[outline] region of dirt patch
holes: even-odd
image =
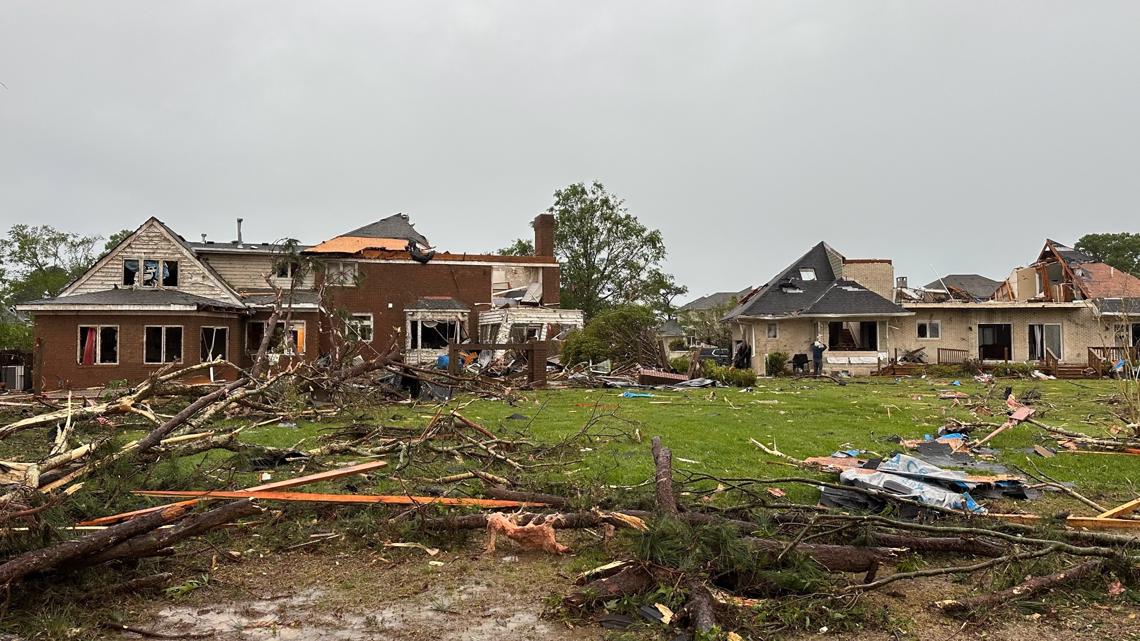
[[[503,554],[488,557],[445,553],[433,557],[412,553],[398,560],[372,553],[289,554],[218,568],[208,586],[180,599],[165,599],[145,604],[129,616],[130,625],[165,634],[208,634],[219,639],[247,641],[313,640],[350,641],[369,639],[468,641],[491,639],[598,639],[601,628],[576,626],[542,616],[549,596],[565,592],[571,584],[560,572],[564,561],[543,556]],[[136,634],[124,633],[114,638],[137,639]]]

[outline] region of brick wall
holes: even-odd
[[[240,354],[242,332],[241,319],[233,315],[171,313],[140,315],[116,314],[37,314],[35,320],[36,361],[35,388],[49,390],[98,386],[114,380],[141,381],[164,365],[143,363],[144,327],[150,325],[174,325],[183,327],[183,364],[188,365],[200,362],[201,327],[228,327],[228,354],[231,359]],[[79,365],[79,329],[81,325],[114,325],[119,327],[118,350],[118,364]],[[232,378],[233,372],[226,372],[225,377]]]
[[[890,260],[857,260],[845,260],[843,267],[843,277],[858,283],[888,300],[893,300],[894,290],[894,276],[893,265]]]

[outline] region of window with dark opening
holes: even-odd
[[[153,364],[179,362],[182,358],[183,330],[182,326],[145,326],[144,331],[144,363]]]
[[[123,269],[122,286],[132,286],[136,284],[138,276],[139,266],[139,259],[124,259],[123,264]]]
[[[162,286],[167,287],[178,287],[178,281],[179,265],[178,261],[162,261],[162,266],[163,270],[162,275]]]
[[[292,355],[305,353],[305,321],[293,321],[287,334],[285,321],[277,321],[269,344],[268,353]],[[247,324],[246,335],[246,345],[249,352],[256,353],[259,349],[264,336],[266,321],[252,321]]]
[[[84,365],[103,364],[117,364],[118,340],[118,326],[79,326],[77,362]]]
[[[156,287],[159,283],[159,261],[152,259],[146,259],[142,260],[143,270],[141,285],[144,287]]]
[[[226,327],[203,327],[201,330],[201,361],[206,362],[218,359],[227,360],[228,330]]]
[[[420,320],[411,322],[411,332],[412,349],[442,349],[447,347],[449,341],[458,340],[458,323],[453,321]]]
[[[878,351],[878,323],[874,321],[852,321],[848,322],[828,322],[828,348],[835,351]]]
[[[917,323],[917,338],[922,339],[940,339],[940,321],[921,321]]]

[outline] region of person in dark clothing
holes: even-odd
[[[817,336],[817,338],[810,346],[813,365],[813,373],[816,377],[822,375],[823,354],[827,349],[827,345],[822,342],[822,336]]]
[[[740,369],[751,369],[752,348],[747,342],[741,341],[736,348],[733,361],[733,367]]]

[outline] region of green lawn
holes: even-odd
[[[1019,396],[1032,389],[1040,393],[1037,418],[1046,424],[1107,437],[1107,427],[1120,424],[1104,401],[1117,390],[1110,381],[1000,381],[987,403],[995,415],[976,417],[965,407],[938,398],[938,391],[950,389],[985,395],[986,387],[967,379],[957,388],[945,380],[909,379],[855,379],[844,387],[827,380],[762,379],[753,391],[719,388],[715,390],[653,391],[653,398],[622,398],[620,389],[554,390],[524,393],[514,406],[498,400],[459,399],[450,406],[464,405],[460,412],[506,438],[526,438],[552,444],[580,430],[595,412],[603,415],[595,429],[607,435],[594,444],[580,441],[553,466],[533,471],[529,483],[549,488],[588,487],[604,484],[632,486],[651,478],[649,439],[658,434],[673,451],[676,469],[729,477],[769,477],[807,474],[780,463],[748,443],[752,437],[797,458],[829,454],[839,448],[858,448],[885,455],[899,449],[892,437],[917,438],[933,433],[950,418],[1001,423],[1004,406],[1000,392],[1009,384]],[[1030,469],[1027,456],[1045,473],[1104,503],[1113,504],[1134,498],[1130,484],[1140,481],[1140,457],[1060,453],[1049,459],[1027,452],[1036,442],[1057,450],[1055,441],[1039,428],[1023,424],[991,441],[1000,462]],[[307,423],[292,429],[265,427],[246,433],[250,441],[281,446],[312,438],[331,425]],[[388,425],[425,426],[434,410],[426,407],[392,406],[360,420]],[[818,491],[802,486],[787,486],[791,499],[815,501]],[[1054,500],[1022,505],[1052,507]],[[455,472],[464,468],[455,461]]]

